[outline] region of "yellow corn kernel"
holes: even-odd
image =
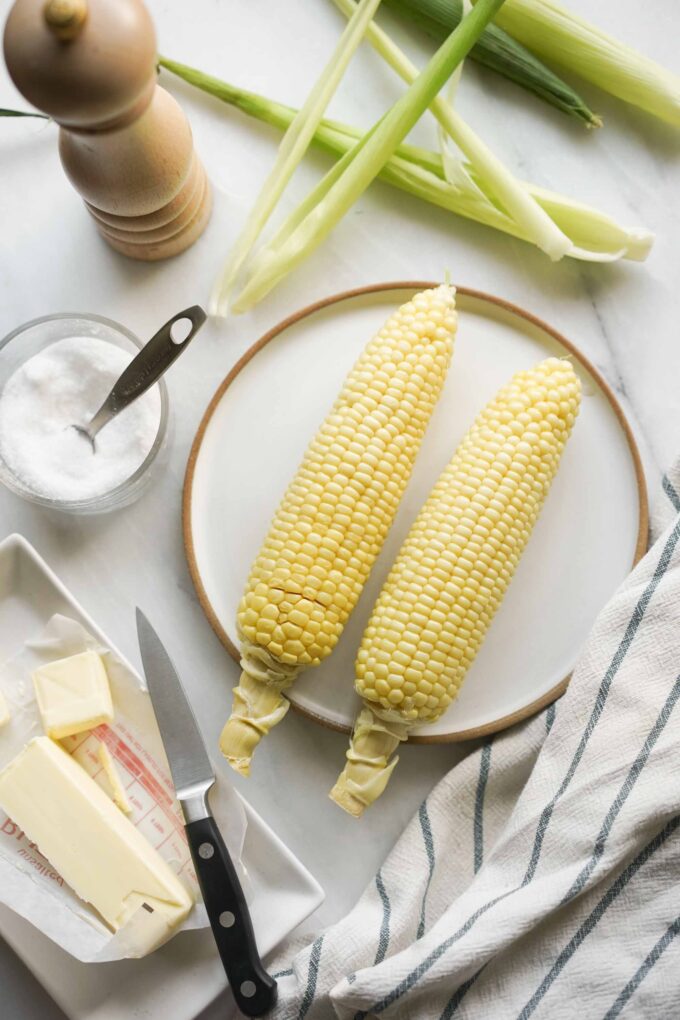
[[[356,662],[356,689],[365,704],[357,720],[345,768],[330,795],[342,808],[357,816],[383,791],[396,762],[389,757],[414,726],[437,720],[455,697],[503,597],[542,506],[580,406],[580,383],[569,361],[550,357],[530,370],[517,373],[479,415],[436,484],[410,530],[374,607]]]
[[[370,342],[350,372],[336,402],[308,448],[299,471],[286,492],[252,569],[237,615],[243,671],[234,695],[232,713],[219,741],[223,753],[235,770],[248,775],[252,754],[262,736],[285,715],[289,703],[282,695],[302,669],[319,664],[332,651],[357,601],[394,518],[432,412],[441,391],[451,357],[456,326],[454,291],[448,284],[420,293],[396,311]]]

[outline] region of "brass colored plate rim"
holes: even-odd
[[[182,505],[182,523],[185,552],[191,577],[201,606],[213,630],[232,658],[238,663],[240,657],[237,649],[222,626],[205,591],[196,559],[192,527],[192,492],[195,469],[205,432],[220,401],[233,381],[260,350],[295,323],[332,305],[363,296],[395,290],[418,291],[438,286],[439,282],[407,280],[369,285],[340,292],[305,306],[270,329],[242,355],[216,390],[201,420],[189,454],[184,482]],[[640,453],[631,428],[612,389],[588,358],[569,340],[543,320],[508,300],[468,287],[456,286],[456,293],[494,305],[532,324],[564,347],[595,381],[609,402],[625,436],[631,454],[638,490],[638,532],[631,570],[646,552],[648,540],[649,512],[646,484]],[[571,673],[542,696],[521,709],[480,726],[445,734],[409,736],[409,743],[432,744],[446,744],[482,738],[506,729],[528,718],[547,706],[563,694],[569,683]],[[351,729],[291,701],[292,708],[298,713],[331,730],[349,734]]]

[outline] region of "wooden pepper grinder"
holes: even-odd
[[[210,216],[211,194],[205,171],[195,153],[189,123],[177,102],[156,83],[156,38],[151,18],[142,0],[17,0],[8,16],[4,36],[5,59],[11,77],[26,99],[60,124],[59,150],[65,172],[84,200],[102,235],[116,250],[136,259],[157,260],[178,254],[197,240]]]

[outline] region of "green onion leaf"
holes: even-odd
[[[377,175],[400,143],[414,126],[502,4],[504,0],[478,0],[476,6],[460,23],[404,94],[364,137],[341,161],[342,169],[338,176],[336,167],[330,173],[328,180],[322,180],[305,204],[308,210],[300,221],[295,213],[284,225],[276,239],[255,258],[250,276],[233,306],[233,311],[244,311],[261,299],[286,275],[310,254],[342,218]]]
[[[20,111],[4,108],[0,108],[0,116],[9,117],[30,117],[49,120],[50,118],[45,114],[37,112],[27,111]]]
[[[469,163],[459,161],[460,174],[454,186],[448,182],[441,154],[402,142],[382,168],[379,175],[386,183],[433,205],[523,240],[528,240],[521,227],[487,198],[475,182],[475,171]],[[573,243],[569,257],[608,261],[618,258],[645,260],[654,236],[642,229],[623,227],[601,212],[571,199],[524,182],[524,186]],[[231,84],[181,63],[161,57],[159,64],[192,85],[260,121],[285,131],[298,113],[295,109]],[[363,134],[358,128],[335,121],[323,119],[311,140],[318,148],[340,158],[350,151]]]
[[[209,304],[211,314],[226,315],[230,293],[238,274],[308,147],[326,108],[337,88],[351,58],[362,39],[367,26],[381,0],[361,0],[352,19],[339,40],[333,55],[317,81],[304,104],[290,125],[280,145],[275,162],[263,185],[241,233],[215,285]]]
[[[159,55],[158,61],[159,65],[200,90],[238,109],[253,118],[285,131],[297,116],[298,110],[248,90],[242,89],[190,66]],[[334,155],[344,155],[363,135],[362,130],[337,121],[324,118],[320,123],[311,141],[318,147]],[[442,161],[438,153],[402,142],[395,151],[407,160],[435,173],[441,173]]]
[[[579,119],[589,127],[600,127],[602,122],[589,108],[581,96],[528,50],[495,24],[489,24],[470,53],[470,58],[519,85],[558,109]],[[384,4],[419,26],[433,40],[440,43],[461,20],[464,0],[384,0]]]
[[[554,260],[558,260],[568,253],[571,243],[522,185],[443,98],[437,96],[431,104],[431,110],[444,131],[452,140],[476,170],[476,178],[482,190],[491,200],[495,200],[521,227],[525,235]],[[417,69],[382,29],[372,22],[366,34],[367,41],[408,84],[418,77]],[[348,16],[355,8],[354,0],[334,0],[335,5]],[[452,160],[449,152],[449,167]]]

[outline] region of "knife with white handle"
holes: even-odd
[[[142,612],[136,608],[137,630],[143,666],[152,703],[167,756],[177,797],[183,809],[186,833],[198,880],[218,950],[237,1005],[245,1016],[260,1017],[276,1002],[276,982],[265,970],[259,956],[247,904],[235,868],[209,808],[207,794],[215,782],[215,775],[193,713],[175,669],[160,639]]]

